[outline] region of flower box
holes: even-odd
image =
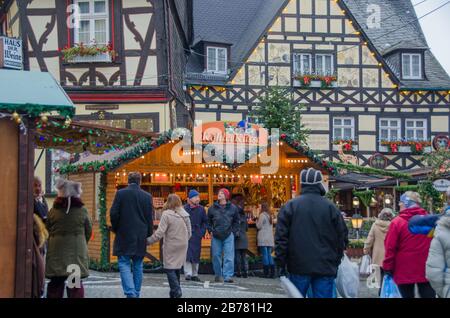
[[[310,83],[310,85],[303,85],[302,81],[298,80],[299,79],[294,79],[293,81],[293,85],[294,87],[311,88],[323,88],[322,86],[322,81],[318,80],[312,80]],[[333,88],[337,87],[337,81],[332,81],[334,82],[331,82],[330,86],[324,88]]]
[[[348,248],[346,251],[346,255],[350,258],[360,258],[364,255],[363,248]]]
[[[339,149],[339,145],[333,144],[332,149],[334,151],[338,151]],[[353,144],[352,146],[352,150],[354,151],[358,151],[359,147],[358,149],[358,145]],[[346,152],[345,149],[344,152]]]
[[[393,152],[390,146],[384,145],[380,145],[379,150],[380,152],[391,153],[411,153],[413,152],[411,148],[411,146],[398,146],[398,150],[397,152]],[[423,148],[423,153],[430,153],[432,150],[431,146],[427,146]]]
[[[100,54],[92,56],[88,55],[82,56],[76,56],[72,59],[66,62],[71,63],[108,63],[112,61],[111,55],[108,53],[100,53]]]

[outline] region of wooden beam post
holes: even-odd
[[[214,201],[214,190],[213,183],[214,185],[213,175],[214,174],[210,173],[208,179],[208,186],[209,202],[209,206],[213,206],[212,205]]]
[[[24,123],[28,128],[27,134],[20,133],[19,140],[20,144],[19,151],[19,171],[18,194],[17,229],[16,269],[15,294],[15,298],[30,298],[32,286],[32,259],[33,237],[33,191],[34,169],[34,120],[23,118]]]

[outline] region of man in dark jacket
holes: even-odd
[[[200,281],[198,274],[198,270],[200,261],[201,249],[201,243],[202,239],[205,234],[208,220],[204,207],[200,205],[200,199],[198,191],[194,189],[189,191],[188,198],[188,202],[183,209],[190,215],[192,234],[191,238],[190,238],[187,252],[186,261],[184,265],[185,280]]]
[[[301,195],[287,202],[278,215],[275,237],[275,251],[278,265],[283,276],[287,265],[290,279],[304,296],[311,286],[314,298],[333,298],[334,281],[337,275],[337,270],[343,256],[346,239],[345,235],[346,231],[345,223],[340,212],[332,202],[323,197],[326,192],[326,187],[323,183],[322,173],[317,170],[311,168],[302,171],[300,176],[302,187]]]
[[[40,178],[36,176],[34,178],[33,190],[34,200],[34,213],[39,216],[41,220],[45,223],[47,219],[48,212],[49,210],[48,205],[43,195],[42,186],[42,182]]]
[[[218,193],[218,201],[213,204],[208,210],[208,229],[211,234],[212,232],[211,251],[213,262],[213,267],[215,274],[215,282],[221,282],[223,278],[225,283],[233,283],[232,278],[234,274],[234,238],[239,236],[239,223],[238,210],[236,206],[229,202],[230,194],[227,189],[220,189]],[[222,251],[224,255],[223,268],[222,270]]]
[[[247,256],[248,244],[248,235],[247,237],[248,225],[247,216],[245,213],[244,206],[245,200],[244,195],[240,194],[233,197],[231,201],[238,209],[239,223],[239,231],[238,237],[235,238],[235,269],[236,277],[248,278],[248,260]]]
[[[153,213],[152,199],[151,195],[140,188],[141,178],[140,173],[131,172],[128,176],[128,187],[117,192],[110,211],[112,229],[115,235],[113,255],[118,256],[119,267],[124,293],[128,298],[139,298],[141,289],[143,272],[143,259],[146,253],[146,238],[151,236],[153,231]]]

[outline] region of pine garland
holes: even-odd
[[[365,174],[372,175],[383,176],[387,176],[392,177],[398,179],[403,179],[407,180],[411,179],[411,176],[405,173],[400,172],[396,171],[392,171],[380,169],[373,168],[371,167],[359,166],[351,164],[342,163],[336,162],[329,162],[329,165],[334,166],[336,170],[337,169],[341,169],[348,170]]]
[[[361,191],[355,191],[354,189],[353,193],[355,196],[359,198],[364,205],[365,207],[369,207],[370,205],[371,200],[375,194],[375,191],[371,190]]]
[[[107,225],[106,218],[107,206],[106,208],[107,184],[107,176],[106,172],[102,172],[101,174],[99,188],[99,222],[101,237],[100,267],[106,270],[106,269],[110,267],[109,258],[109,245],[110,245]]]
[[[33,117],[38,117],[44,113],[55,112],[59,113],[62,117],[73,117],[75,111],[75,107],[65,106],[47,106],[31,104],[24,105],[4,104],[0,103],[0,109],[12,112],[25,113]]]
[[[81,164],[70,164],[62,166],[56,169],[56,172],[62,174],[78,173],[91,172],[108,172],[113,170],[127,162],[134,160],[146,153],[147,153],[170,141],[171,131],[164,133],[155,141],[144,141],[137,144],[132,148],[111,160],[98,161],[88,162]]]

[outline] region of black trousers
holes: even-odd
[[[421,298],[436,298],[436,293],[428,282],[427,283],[409,284],[402,284],[398,285],[399,290],[403,298],[415,298],[415,285],[417,285],[418,286],[419,294]]]
[[[235,271],[237,274],[246,273],[248,272],[248,259],[246,254],[246,250],[242,249],[236,249],[235,252]]]
[[[165,269],[167,275],[168,281],[170,288],[170,298],[181,298],[182,294],[182,292],[180,284],[180,277],[181,269]]]

